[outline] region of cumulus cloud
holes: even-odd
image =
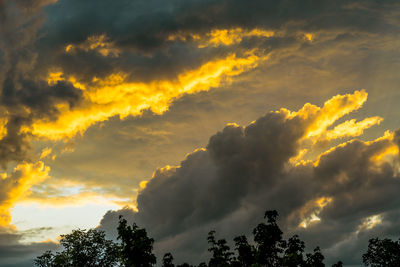
[[[156,248],[160,254],[171,250],[176,252],[178,259],[193,262],[202,259],[206,246],[205,238],[208,230],[215,229],[228,238],[241,234],[250,234],[250,227],[254,226],[261,220],[263,212],[268,209],[277,209],[281,215],[280,224],[287,233],[298,233],[311,246],[318,245],[327,250],[329,262],[341,257],[347,264],[359,264],[362,251],[367,244],[365,240],[373,234],[385,233],[398,221],[389,218],[397,213],[400,199],[397,195],[400,185],[398,173],[398,132],[388,132],[380,138],[370,141],[350,139],[339,145],[334,145],[314,158],[304,159],[296,163],[291,163],[292,158],[297,157],[309,140],[322,136],[331,129],[340,118],[360,108],[367,98],[366,91],[357,91],[352,94],[334,96],[321,107],[308,104],[295,113],[285,109],[269,113],[245,127],[230,123],[220,132],[211,137],[206,148],[197,150],[187,156],[179,166],[159,168],[141,190],[137,199],[137,214],[125,209],[120,212],[147,229],[157,240]],[[104,217],[101,224],[104,229],[111,229],[119,212],[108,212]],[[352,246],[355,256],[344,253],[346,246]]]

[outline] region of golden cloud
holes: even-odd
[[[28,204],[38,204],[43,207],[48,207],[46,206],[61,208],[65,207],[78,206],[83,206],[88,204],[105,205],[109,205],[113,204],[118,206],[121,208],[125,206],[136,207],[133,203],[133,199],[125,199],[112,194],[107,194],[95,192],[84,191],[77,193],[72,193],[64,195],[49,195],[45,193],[37,194],[32,194],[28,195],[24,198],[20,199],[19,203]]]
[[[104,34],[100,34],[102,35],[97,35],[89,36],[83,43],[75,45],[76,44],[68,44],[65,48],[65,52],[69,53],[73,53],[77,50],[81,50],[86,52],[91,51],[95,51],[99,53],[103,56],[118,56],[120,52],[114,45],[112,41]]]
[[[56,140],[72,137],[79,133],[83,133],[90,126],[98,122],[104,121],[113,116],[118,116],[122,119],[128,116],[140,115],[143,110],[149,109],[160,115],[167,110],[173,100],[185,94],[192,94],[220,86],[224,82],[231,83],[231,78],[256,67],[262,61],[269,57],[257,55],[257,51],[250,51],[241,56],[231,54],[224,58],[210,61],[195,69],[186,71],[177,76],[175,80],[161,80],[148,83],[127,81],[127,73],[116,73],[104,78],[94,77],[91,83],[80,83],[73,77],[65,77],[61,71],[50,73],[48,79],[49,84],[64,80],[71,82],[74,86],[82,90],[84,97],[81,105],[72,109],[66,104],[60,104],[56,106],[60,114],[56,121],[52,121],[39,118],[34,121],[31,126],[22,128],[23,132],[31,132],[35,136]]]
[[[8,119],[6,117],[2,117],[1,119],[0,117],[0,140],[6,136],[7,134],[7,130],[6,126],[8,122]]]
[[[43,149],[41,153],[40,158],[41,159],[48,157],[52,152],[52,148],[47,147]]]
[[[354,137],[359,136],[363,134],[365,129],[367,129],[375,125],[379,125],[383,119],[383,118],[376,116],[374,117],[370,117],[358,122],[357,123],[355,119],[348,120],[343,123],[338,125],[333,129],[326,132],[325,137],[327,140],[331,140],[346,137]]]
[[[0,226],[6,226],[10,223],[11,219],[10,210],[20,199],[30,194],[30,188],[34,185],[42,182],[47,179],[50,168],[46,166],[40,161],[35,163],[21,163],[16,166],[11,174],[7,174],[5,173],[1,174],[0,187],[1,188],[0,193],[1,198],[0,205]]]
[[[238,28],[224,29],[214,29],[207,33],[202,35],[197,34],[185,33],[179,32],[181,33],[171,34],[168,38],[169,41],[177,41],[175,40],[186,41],[190,40],[197,42],[199,48],[225,46],[227,46],[239,43],[244,39],[249,37],[268,38],[275,36],[275,32],[257,28],[250,30],[237,27]]]
[[[352,94],[338,95],[333,97],[324,103],[322,108],[316,106],[308,103],[304,105],[302,109],[297,112],[291,113],[291,117],[295,116],[300,118],[305,121],[306,124],[308,124],[305,137],[308,138],[314,137],[318,137],[322,135],[326,132],[327,128],[333,124],[339,119],[344,116],[352,112],[361,108],[367,99],[368,93],[364,90],[356,91]]]
[[[306,228],[313,223],[319,222],[321,220],[318,216],[325,206],[326,206],[332,201],[332,197],[320,197],[320,198],[313,200],[312,200],[307,203],[300,209],[299,213],[300,215],[303,219],[299,225],[299,227]]]
[[[268,31],[260,29],[247,30],[240,28],[236,28],[232,29],[219,29],[213,30],[203,38],[199,39],[200,41],[199,48],[208,46],[212,46],[216,47],[218,46],[225,45],[225,46],[234,44],[239,43],[245,38],[252,37],[258,37],[269,38],[274,36],[276,34],[272,31]]]

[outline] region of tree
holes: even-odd
[[[234,239],[236,250],[238,255],[235,260],[233,265],[236,266],[252,266],[255,262],[255,251],[254,247],[249,244],[246,237],[242,235],[235,238]]]
[[[369,240],[368,251],[362,256],[363,262],[366,266],[377,267],[385,266],[386,267],[396,267],[400,266],[400,241],[393,241],[390,239],[384,239],[380,240],[379,238],[374,238]]]
[[[343,262],[342,261],[338,261],[337,263],[332,265],[332,267],[343,267]]]
[[[209,266],[212,267],[219,267],[230,266],[231,260],[231,258],[233,254],[230,250],[230,249],[225,239],[216,240],[215,237],[215,231],[210,231],[207,238],[208,242],[211,246],[208,250],[208,251],[212,252],[212,256],[209,262]]]
[[[41,267],[48,267],[53,266],[54,256],[51,251],[46,251],[45,253],[40,256],[37,257],[34,261],[35,265]]]
[[[283,266],[292,267],[300,267],[304,266],[305,262],[303,256],[305,245],[303,241],[301,241],[297,235],[292,236],[294,237],[289,238],[286,249],[285,250],[283,260]]]
[[[145,229],[141,229],[134,222],[131,227],[120,215],[117,230],[120,243],[116,243],[111,240],[105,240],[105,232],[93,229],[87,231],[78,229],[69,234],[61,236],[60,244],[63,249],[59,252],[55,253],[48,251],[36,258],[34,262],[37,267],[150,267],[156,264],[156,258],[153,252],[153,239],[148,237]],[[197,267],[324,267],[324,257],[318,247],[304,257],[305,244],[296,234],[287,241],[282,238],[283,234],[276,221],[278,215],[277,211],[267,211],[264,217],[267,222],[258,224],[253,231],[254,239],[254,244],[250,244],[244,235],[234,238],[236,254],[231,251],[225,239],[215,239],[215,231],[209,231],[207,239],[210,246],[208,250],[212,254],[208,264],[202,263]],[[400,242],[395,242],[388,239],[380,240],[376,238],[370,240],[367,253],[363,255],[364,264],[374,267],[380,266],[395,267],[400,266]],[[171,253],[166,253],[162,260],[162,267],[195,267],[186,263],[178,265],[173,264],[174,259]],[[340,261],[332,267],[340,267],[344,265]]]
[[[306,265],[306,266],[313,267],[325,267],[325,264],[323,263],[324,257],[319,247],[316,247],[313,254],[307,254]]]
[[[275,210],[271,211],[266,211],[264,218],[267,218],[267,223],[260,223],[253,231],[254,236],[254,240],[256,244],[256,261],[263,266],[272,267],[277,266],[281,266],[282,260],[279,254],[283,252],[286,245],[285,241],[282,238],[282,232],[276,222],[276,219],[279,213]]]
[[[77,229],[79,230],[73,230],[71,234],[61,235],[60,244],[63,248],[63,250],[54,254],[50,251],[47,251],[42,255],[36,258],[34,264],[40,267],[73,267],[77,266],[90,267],[103,267],[118,266],[119,262],[119,246],[112,241],[105,239],[105,233],[102,231],[91,229],[87,231]]]
[[[121,259],[123,266],[128,267],[146,267],[153,266],[156,262],[156,256],[152,253],[153,247],[154,239],[148,237],[145,229],[140,229],[134,222],[131,226],[127,225],[127,221],[120,216],[119,218],[118,235],[118,239],[121,240]]]
[[[174,259],[171,253],[166,253],[163,257],[162,263],[163,261],[162,267],[175,267],[175,265],[173,263],[173,259]]]

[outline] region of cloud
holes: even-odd
[[[250,234],[250,228],[261,221],[263,212],[268,209],[277,209],[280,214],[280,225],[289,234],[299,233],[310,247],[319,245],[327,252],[329,263],[341,258],[347,264],[359,264],[360,256],[366,245],[364,236],[387,232],[386,226],[396,222],[388,218],[398,211],[400,199],[397,194],[400,184],[398,173],[398,132],[388,132],[383,136],[371,141],[350,139],[339,145],[331,144],[329,149],[311,159],[304,160],[299,164],[292,164],[291,159],[297,156],[307,142],[324,135],[340,118],[360,108],[367,99],[366,91],[357,91],[352,94],[338,95],[325,102],[322,107],[307,104],[296,113],[285,109],[269,113],[245,127],[230,123],[221,131],[211,137],[206,148],[197,150],[187,156],[179,166],[161,168],[154,172],[153,176],[140,191],[137,200],[137,214],[126,209],[119,212],[146,228],[156,240],[156,250],[160,254],[173,250],[180,261],[196,262],[204,259],[206,232],[213,228],[229,239],[240,234]],[[101,223],[101,228],[109,230],[114,226],[119,211],[106,213]],[[351,243],[357,256],[344,253],[343,247]],[[380,218],[371,224],[371,218]]]
[[[162,6],[160,1],[155,0],[144,3],[135,2],[127,3],[116,3],[108,0],[83,2],[74,0],[67,3],[60,2],[49,9],[50,15],[48,26],[51,35],[55,37],[62,36],[77,43],[85,40],[89,36],[105,32],[114,41],[118,47],[149,51],[157,49],[169,43],[171,35],[187,33],[194,33],[201,34],[207,32],[212,28],[223,29],[229,27],[250,29],[256,27],[274,29],[288,28],[293,31],[306,29],[311,31],[344,29],[358,31],[375,32],[387,26],[394,31],[394,26],[389,23],[390,14],[380,13],[381,10],[374,8],[378,5],[373,1],[341,1],[334,3],[327,1],[312,3],[305,1],[288,1],[284,3],[277,3],[273,1],[255,1],[251,4],[235,0],[223,1],[215,1],[206,3],[195,1],[172,1]],[[79,10],[65,20],[68,12],[61,12],[61,10]],[[87,26],[79,31],[75,31],[83,20]],[[395,5],[390,1],[385,1],[389,5]],[[104,12],[105,5],[109,12]],[[126,10],[133,10],[127,13]],[[57,35],[55,30],[59,30]]]
[[[95,185],[91,185],[89,190],[87,185],[71,182],[67,180],[62,180],[52,179],[52,181],[40,184],[35,184],[35,186],[31,192],[23,197],[19,198],[19,203],[24,204],[39,204],[41,208],[51,207],[55,207],[59,208],[75,206],[81,206],[93,204],[100,205],[116,205],[120,207],[129,206],[135,209],[135,205],[132,204],[133,200],[133,196],[125,196],[122,194],[117,194],[114,192],[110,193]]]
[[[5,173],[1,174],[0,187],[0,226],[8,226],[11,220],[10,210],[16,203],[18,201],[30,193],[29,190],[32,186],[41,182],[48,178],[49,167],[44,166],[43,162],[39,162],[35,163],[22,163],[17,165],[14,169],[12,173],[8,174]]]
[[[0,256],[2,260],[0,264],[1,267],[9,267],[13,266],[17,267],[28,267],[33,265],[33,258],[43,253],[43,251],[57,249],[57,244],[53,242],[40,242],[29,244],[24,244],[20,242],[23,237],[22,234],[12,230],[8,230],[0,229]],[[35,229],[35,231],[40,231],[43,229]]]
[[[229,81],[230,77],[236,76],[249,69],[255,68],[261,60],[265,60],[265,57],[257,55],[254,51],[240,57],[235,54],[208,62],[196,69],[187,71],[178,75],[176,79],[171,81],[166,80],[154,81],[148,84],[144,83],[126,82],[126,74],[122,73],[113,74],[104,79],[94,77],[92,84],[82,84],[74,83],[75,77],[62,78],[62,74],[50,74],[49,83],[52,84],[62,79],[68,80],[81,89],[84,98],[79,106],[74,106],[62,104],[56,106],[59,115],[56,120],[51,120],[39,118],[33,120],[32,124],[22,130],[39,137],[44,137],[54,140],[73,137],[78,133],[82,133],[94,123],[106,120],[113,116],[118,116],[122,119],[130,115],[135,116],[140,115],[144,110],[149,109],[158,114],[165,112],[173,100],[185,94],[191,94],[217,87],[224,81]]]
[[[335,37],[347,31],[376,35],[376,28],[395,28],[391,19],[393,15],[375,10],[376,4],[372,2],[342,2],[336,5],[324,2],[314,6],[289,2],[283,6],[272,2],[259,1],[251,5],[232,0],[201,4],[194,1],[174,1],[160,6],[158,0],[139,4],[135,2],[92,1],[88,2],[43,0],[39,1],[17,1],[15,6],[3,0],[5,15],[1,34],[11,41],[2,43],[3,63],[1,74],[3,91],[1,98],[4,109],[2,121],[7,121],[2,132],[3,138],[0,142],[3,168],[11,161],[27,160],[31,145],[30,135],[58,140],[75,136],[97,122],[104,121],[113,116],[138,116],[145,108],[160,114],[185,93],[195,93],[222,85],[222,81],[256,68],[268,54],[292,47],[295,51],[299,46]],[[48,84],[44,83],[49,73],[62,73],[58,80]],[[127,15],[125,10],[135,10]],[[109,12],[104,12],[104,6],[108,7]],[[374,22],[375,28],[368,27]]]

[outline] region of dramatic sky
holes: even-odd
[[[392,0],[251,0],[0,0],[0,267],[32,267],[32,259],[48,249],[56,249],[58,236],[77,228],[99,228],[107,231],[108,237],[114,237],[119,213],[144,228],[156,239],[155,248],[157,255],[172,251],[178,262],[198,263],[207,256],[206,234],[211,229],[217,230],[217,237],[230,239],[240,234],[250,235],[253,227],[261,221],[265,210],[278,209],[280,226],[288,236],[298,234],[310,250],[317,245],[323,248],[327,264],[340,259],[347,265],[358,265],[371,237],[398,238],[400,223],[400,164],[399,159],[400,129],[400,2]]]

